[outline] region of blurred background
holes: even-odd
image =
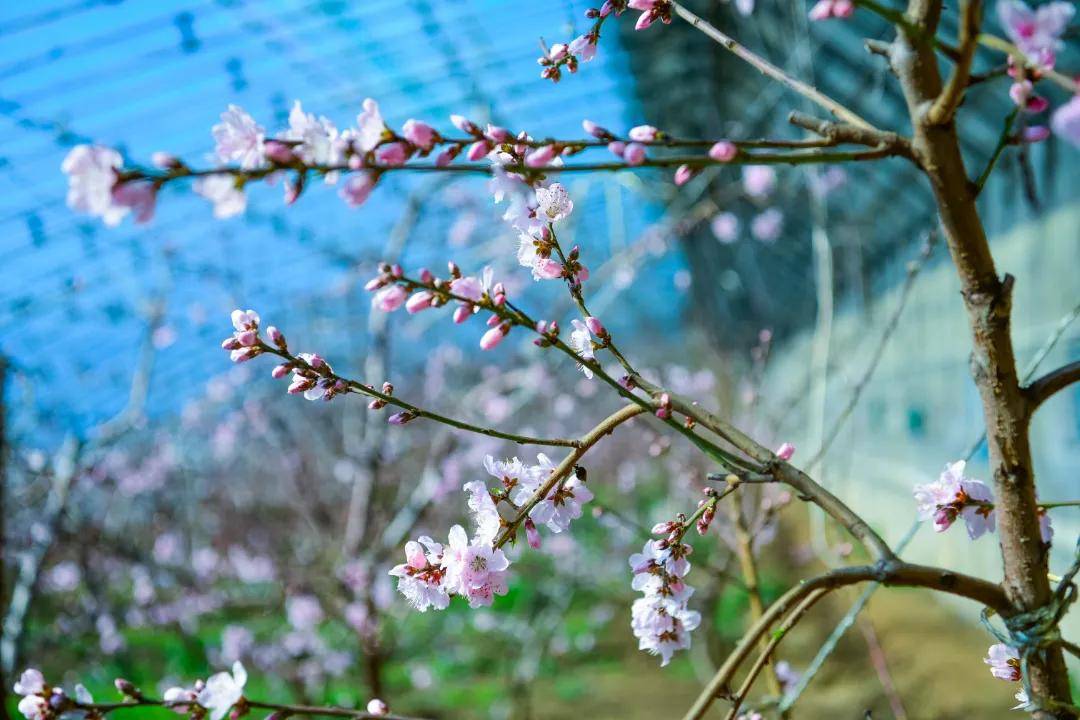
[[[515,242],[481,179],[389,173],[365,207],[350,211],[330,189],[311,188],[294,207],[283,207],[280,187],[254,188],[244,216],[220,222],[189,189],[166,189],[152,225],[109,228],[66,209],[61,161],[73,144],[99,141],[144,164],[159,149],[204,164],[213,146],[209,131],[229,102],[243,106],[272,132],[284,127],[293,101],[346,127],[370,96],[393,128],[414,117],[448,130],[451,112],[544,137],[579,138],[584,117],[620,133],[645,121],[681,137],[798,137],[785,118],[805,102],[769,84],[683,22],[635,33],[629,18],[607,24],[596,59],[557,85],[539,78],[540,41],[565,42],[587,30],[586,2],[435,2],[51,0],[0,6],[0,349],[3,360],[3,677],[32,664],[57,682],[81,682],[103,699],[119,674],[153,692],[244,660],[254,698],[352,704],[380,695],[397,711],[446,718],[664,717],[681,713],[747,623],[748,594],[737,576],[738,525],[751,529],[767,602],[803,574],[845,561],[852,548],[821,517],[777,494],[753,495],[695,546],[694,605],[706,617],[691,649],[665,668],[636,649],[629,629],[630,577],[624,558],[639,548],[652,524],[693,508],[709,466],[692,450],[640,420],[589,456],[592,514],[515,563],[510,593],[489,610],[412,613],[386,576],[409,536],[438,535],[463,518],[462,483],[482,477],[482,456],[521,454],[521,448],[420,423],[395,429],[353,397],[317,406],[286,395],[261,361],[233,367],[219,348],[233,307],[254,308],[297,348],[318,351],[346,376],[393,383],[402,397],[485,424],[559,437],[581,432],[616,405],[574,369],[517,335],[491,354],[475,351],[481,325],[452,326],[443,313],[373,315],[363,286],[381,259],[440,269],[448,258],[470,271],[491,263],[526,307],[569,321],[571,307],[559,289],[533,283],[514,259]],[[756,179],[735,168],[712,169],[678,189],[659,171],[566,175],[576,209],[564,233],[591,269],[590,306],[650,374],[728,414],[765,440],[797,444],[796,461],[831,443],[815,474],[896,542],[915,519],[911,488],[972,451],[972,475],[986,479],[979,399],[968,372],[968,330],[948,254],[934,239],[930,193],[912,168],[896,160],[859,166],[781,169]],[[1014,687],[991,678],[981,660],[990,642],[971,605],[952,606],[909,590],[877,594],[799,703],[805,717],[1007,717]],[[1046,370],[1080,356],[1080,293],[1076,150],[1051,140],[1007,151],[981,199],[1001,271],[1017,276],[1014,327],[1019,362]],[[804,5],[764,0],[755,8],[702,0],[690,6],[793,74],[811,80],[880,126],[906,131],[903,104],[884,65],[862,49],[862,40],[892,33],[871,16],[807,27]],[[1033,435],[1042,498],[1075,500],[1080,443],[1080,387],[1040,408]],[[1004,81],[975,87],[960,114],[971,170],[986,164],[1010,107]],[[1000,573],[996,542],[920,530],[908,554],[996,579]],[[838,594],[780,654],[798,674],[856,596]],[[1075,508],[1055,512],[1055,567],[1065,567],[1080,525]],[[863,388],[849,420],[833,433],[858,387]],[[1080,68],[1072,48],[1057,67]]]

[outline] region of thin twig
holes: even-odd
[[[875,130],[874,126],[854,112],[810,85],[789,75],[779,68],[739,43],[677,2],[672,2],[675,12],[686,21],[726,49],[765,75],[779,82],[828,111],[839,119],[864,129]]]

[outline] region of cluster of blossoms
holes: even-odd
[[[506,594],[509,562],[502,550],[496,547],[498,534],[507,524],[500,515],[499,504],[504,502],[515,510],[530,503],[544,482],[553,477],[556,467],[546,455],[538,454],[536,465],[528,465],[517,458],[499,460],[488,454],[483,464],[488,473],[499,480],[500,488],[491,491],[485,482],[477,480],[465,484],[463,490],[468,494],[468,505],[475,527],[472,540],[459,524],[450,530],[448,544],[444,546],[425,536],[406,544],[406,562],[394,567],[389,574],[398,578],[398,589],[418,611],[423,612],[430,608],[446,609],[453,594],[465,598],[473,608],[491,605],[494,595]],[[567,531],[572,521],[582,516],[582,505],[594,498],[584,482],[584,471],[579,469],[566,480],[557,484],[530,509],[523,523],[528,544],[534,549],[540,547],[539,523],[555,533]]]
[[[291,372],[292,378],[287,391],[291,394],[303,394],[307,400],[329,400],[348,391],[348,384],[334,374],[332,367],[320,356],[314,353],[299,353],[294,361],[285,362],[274,367],[270,374],[276,379],[281,379]],[[260,317],[256,311],[236,309],[230,314],[235,333],[221,342],[222,348],[230,352],[230,359],[237,363],[245,362],[266,352],[259,334]],[[268,340],[284,353],[288,351],[287,341],[279,329],[270,325],[266,331]],[[392,394],[392,388],[388,391],[384,385],[384,394]]]
[[[694,590],[684,580],[691,567],[688,557],[693,549],[682,541],[689,520],[681,515],[675,520],[657,524],[651,532],[665,537],[647,540],[641,552],[631,555],[629,562],[633,575],[632,588],[644,594],[632,604],[631,621],[632,631],[639,641],[639,649],[662,656],[661,666],[667,665],[675,651],[689,649],[691,642],[691,633],[700,623],[700,613],[689,609],[687,603]],[[700,521],[697,530],[704,532]]]
[[[1046,98],[1037,94],[1035,85],[1056,63],[1056,54],[1062,43],[1061,39],[1075,13],[1074,4],[1065,2],[1052,2],[1033,9],[1020,0],[999,0],[997,7],[998,17],[1009,38],[1026,57],[1033,67],[1020,67],[1010,55],[1008,73],[1014,81],[1009,90],[1009,96],[1016,106],[1028,114],[1035,115],[1046,111],[1050,104]],[[1080,146],[1080,97],[1075,97],[1058,108],[1052,116],[1050,124],[1056,134]],[[1047,138],[1052,130],[1042,125],[1028,125],[1022,131],[1022,139],[1027,142],[1037,142]]]
[[[501,595],[507,592],[506,572],[510,563],[501,549],[495,549],[479,535],[470,541],[465,530],[458,524],[450,529],[447,546],[440,544],[425,536],[406,544],[406,562],[396,566],[390,570],[390,575],[398,577],[398,589],[418,611],[424,612],[431,607],[440,610],[448,607],[450,595],[460,595],[468,600],[470,607],[490,606],[496,594]]]
[[[576,246],[564,255],[554,234],[554,225],[568,217],[572,213],[574,205],[566,189],[560,183],[554,183],[547,187],[538,187],[535,191],[535,203],[512,203],[507,218],[519,233],[519,244],[517,256],[520,265],[530,269],[534,280],[565,279],[573,285],[579,285],[588,279],[589,271],[579,260],[580,251]]]
[[[991,489],[981,481],[964,476],[965,462],[961,460],[948,465],[935,482],[915,486],[914,492],[919,518],[923,520],[932,519],[935,531],[944,532],[959,518],[963,518],[970,538],[975,539],[995,529],[994,503]],[[1049,543],[1053,535],[1050,519],[1044,508],[1040,508],[1039,520],[1041,536],[1044,542]]]
[[[536,465],[529,465],[516,458],[499,460],[489,455],[484,460],[485,470],[499,481],[500,488],[494,492],[488,490],[487,485],[477,480],[467,484],[464,489],[472,495],[469,504],[477,521],[478,533],[485,528],[494,528],[496,533],[501,523],[495,502],[508,500],[515,507],[525,506],[557,469],[555,465],[544,453],[538,453]],[[536,524],[545,525],[553,534],[567,531],[572,521],[582,516],[582,505],[593,499],[593,494],[586,486],[584,469],[578,467],[566,480],[557,484],[530,509],[525,525],[532,528],[527,533],[530,546],[537,548],[541,543],[535,529]]]
[[[14,694],[21,696],[16,709],[28,720],[50,720],[63,717],[73,718],[86,715],[78,706],[93,703],[93,698],[83,685],[76,685],[74,699],[59,687],[52,687],[47,684],[43,675],[39,670],[31,668],[23,671],[13,687]]]
[[[493,282],[493,273],[490,267],[485,268],[479,277],[463,275],[457,265],[451,262],[447,265],[451,276],[447,279],[436,277],[430,270],[422,269],[416,279],[405,278],[403,269],[398,265],[383,265],[378,275],[367,283],[365,288],[373,294],[372,307],[384,312],[392,312],[402,307],[410,314],[456,302],[457,306],[453,314],[453,323],[462,324],[483,308],[492,311],[487,323],[490,329],[480,338],[481,349],[488,350],[499,345],[509,332],[512,325],[495,311],[506,304],[506,289],[502,283]]]
[[[606,0],[601,7],[586,9],[585,17],[594,21],[592,28],[568,43],[558,43],[551,46],[537,61],[542,68],[540,77],[559,83],[564,66],[570,73],[576,73],[580,62],[590,62],[595,56],[603,22],[611,15],[619,16],[626,8],[626,0]]]
[[[178,714],[213,720],[221,720],[228,715],[235,718],[245,715],[249,708],[243,693],[248,677],[247,672],[242,663],[235,661],[230,672],[218,672],[205,681],[197,680],[189,687],[174,686],[165,690],[160,703],[153,701],[147,704],[162,704]],[[100,718],[104,715],[95,707],[93,698],[83,685],[76,685],[74,698],[69,697],[62,688],[49,686],[39,670],[31,668],[23,672],[12,690],[21,697],[17,708],[26,720],[58,720],[62,718]],[[127,680],[117,679],[114,685],[128,702],[138,703],[146,700],[140,691]],[[375,716],[388,715],[389,709],[385,702],[376,698],[369,702],[366,709],[368,714]]]
[[[1020,682],[1022,678],[1022,672],[1019,653],[1017,649],[1003,643],[998,643],[991,646],[988,650],[988,655],[983,661],[988,665],[993,676],[1006,682]],[[1025,710],[1029,708],[1030,700],[1025,690],[1021,687],[1014,696],[1018,703],[1013,710]]]

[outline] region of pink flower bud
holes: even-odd
[[[267,329],[267,335],[271,341],[280,346],[285,345],[285,338],[282,332],[275,326],[269,326]]]
[[[475,135],[480,133],[479,127],[475,123],[460,115],[450,115],[451,122],[462,132]]]
[[[488,139],[495,143],[504,143],[513,141],[513,137],[509,131],[499,126],[488,124],[484,134]]]
[[[830,18],[832,15],[833,0],[818,0],[811,9],[808,14],[808,18],[812,21],[821,21]]]
[[[785,462],[791,459],[794,454],[796,449],[793,444],[785,442],[778,449],[776,453],[777,457]]]
[[[486,141],[478,141],[469,146],[467,153],[467,159],[471,161],[479,161],[488,155],[492,151],[492,146]]]
[[[451,164],[452,162],[461,151],[461,145],[453,145],[448,148],[436,156],[435,163],[437,167],[445,167]]]
[[[376,152],[376,158],[380,164],[391,166],[399,166],[405,163],[408,159],[412,151],[407,145],[401,142],[396,142],[381,146]]]
[[[154,166],[163,169],[175,169],[182,166],[181,161],[173,155],[167,152],[157,151],[152,154],[151,161]]]
[[[437,133],[431,126],[421,121],[410,119],[403,125],[403,136],[411,143],[426,152],[432,150],[437,138]]]
[[[542,167],[547,165],[556,157],[556,148],[552,145],[546,145],[532,151],[525,156],[525,164],[530,167]]]
[[[590,120],[586,119],[581,123],[585,132],[600,140],[610,137],[610,132],[597,124]]]
[[[848,18],[854,13],[855,7],[854,3],[849,0],[835,0],[832,9],[832,13],[835,18],[842,19]]]
[[[504,325],[500,325],[489,330],[481,337],[480,346],[483,350],[489,350],[494,348],[505,338],[508,328]]]
[[[368,714],[378,716],[383,716],[389,714],[389,709],[386,703],[380,699],[376,698],[370,700],[366,708]]]
[[[674,175],[674,182],[677,186],[681,186],[685,184],[697,174],[696,170],[691,168],[689,165],[684,164],[678,167]]]
[[[414,314],[431,307],[434,296],[431,292],[425,290],[413,294],[408,300],[405,305],[406,309],[409,314]]]
[[[434,280],[434,276],[432,272],[426,268],[422,268],[419,275],[421,282],[426,284],[430,283]]]
[[[230,354],[231,361],[238,363],[246,362],[260,353],[257,347],[243,347],[233,350]]]
[[[665,420],[669,418],[671,414],[669,409],[664,407],[660,407],[655,412],[655,417]]]
[[[491,315],[486,322],[487,326],[493,327],[499,324],[502,320],[496,315]]]
[[[385,287],[374,295],[372,301],[373,306],[385,312],[391,312],[397,309],[404,303],[408,296],[408,292],[404,287],[395,284]]]
[[[240,343],[238,341],[235,336],[224,339],[221,344],[221,348],[225,350],[235,350],[241,347]]]
[[[541,545],[541,538],[534,522],[530,517],[526,517],[525,522],[524,522],[527,541],[530,547],[534,549],[539,549]]]
[[[591,316],[585,318],[585,324],[591,333],[600,337],[603,337],[607,335],[606,329],[598,318]]]
[[[280,379],[284,377],[288,374],[291,368],[288,364],[279,364],[273,368],[271,374],[274,379]]]
[[[656,18],[656,14],[651,11],[648,11],[641,14],[635,24],[635,30],[640,31],[646,29],[652,25]]]
[[[727,141],[719,141],[712,146],[708,152],[710,158],[718,162],[729,162],[736,157],[738,150],[734,143]]]
[[[295,163],[298,159],[293,149],[289,144],[274,140],[267,140],[264,145],[264,154],[267,159],[276,164],[281,165],[289,165]]]
[[[408,411],[403,411],[401,412],[395,413],[388,417],[387,422],[392,425],[404,425],[417,417]]]
[[[659,131],[656,127],[648,125],[640,125],[633,128],[629,131],[628,135],[631,140],[638,142],[646,143],[655,141],[659,135]]]
[[[463,304],[456,308],[453,314],[453,322],[457,324],[464,323],[473,314],[471,306]]]
[[[627,165],[634,166],[642,164],[646,157],[646,150],[645,146],[637,142],[633,142],[625,146],[623,154],[623,158]]]
[[[607,149],[614,155],[621,158],[625,155],[626,143],[621,141],[613,141],[607,144]]]
[[[340,195],[345,202],[352,207],[357,207],[363,204],[370,195],[376,183],[377,175],[366,172],[361,172],[349,178],[345,183],[340,191]]]
[[[287,389],[287,394],[299,394],[304,392],[314,386],[314,381],[306,378],[299,377],[295,377]]]

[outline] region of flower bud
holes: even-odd
[[[269,326],[267,329],[267,334],[270,340],[276,344],[280,348],[285,348],[287,345],[284,335],[276,326]]]
[[[524,521],[527,542],[532,549],[539,549],[541,545],[541,540],[540,535],[532,518],[526,516],[525,523]]]
[[[712,146],[708,152],[708,156],[712,159],[718,162],[729,162],[735,158],[738,152],[737,147],[732,143],[728,141],[719,141]]]
[[[646,147],[640,143],[634,142],[625,146],[622,156],[627,165],[634,166],[642,165],[646,157]]]
[[[480,341],[480,347],[484,350],[488,350],[492,349],[502,342],[509,330],[509,324],[503,324],[489,329],[482,337]]]

